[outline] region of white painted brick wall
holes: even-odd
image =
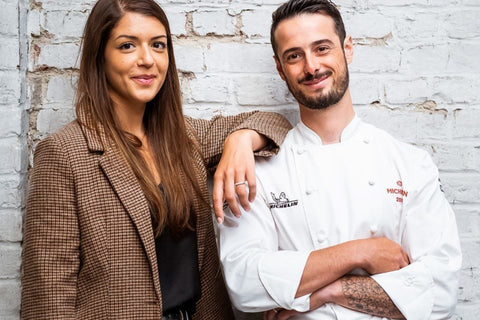
[[[354,61],[350,67],[352,95],[359,115],[403,140],[415,144],[429,152],[439,167],[446,195],[455,210],[465,258],[461,274],[459,302],[454,320],[476,320],[480,311],[480,67],[477,56],[480,51],[480,0],[338,0],[348,30],[356,43]],[[26,172],[36,142],[75,118],[72,107],[80,38],[87,15],[95,0],[0,0],[0,168],[0,319],[18,319],[20,304],[20,262],[22,221],[27,181]],[[208,118],[215,114],[230,114],[257,109],[282,112],[294,122],[299,120],[295,102],[276,72],[269,43],[270,15],[283,0],[159,0],[170,18],[171,28],[175,36],[175,49],[186,113],[193,116]],[[259,319],[254,315],[239,315],[238,319]]]

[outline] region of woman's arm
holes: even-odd
[[[268,156],[276,153],[286,134],[291,128],[290,123],[280,114],[255,111],[226,117],[217,116],[209,120],[186,118],[188,122],[195,132],[207,169],[212,172],[217,168],[214,178],[213,196],[215,213],[219,222],[223,222],[223,203],[225,199],[233,212],[238,215],[240,214],[235,195],[237,193],[241,205],[248,211],[250,201],[254,199],[256,190],[254,168],[254,151],[261,156]],[[233,184],[246,181],[248,185],[242,184]]]
[[[38,144],[35,152],[33,173],[30,182],[24,229],[23,257],[22,300],[22,319],[74,319],[75,315],[77,275],[79,270],[80,261],[79,254],[80,242],[78,222],[76,212],[75,191],[71,167],[65,152],[54,137],[49,137]]]

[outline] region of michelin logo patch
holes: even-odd
[[[277,198],[273,192],[271,192],[272,199],[275,201],[271,203],[267,203],[270,209],[277,208],[286,208],[298,205],[298,200],[290,200],[286,197],[285,192],[281,192],[278,198]]]

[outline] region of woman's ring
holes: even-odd
[[[247,184],[247,181],[243,181],[235,183],[234,182],[234,186],[245,185]]]

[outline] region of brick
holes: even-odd
[[[190,44],[190,45],[175,44],[174,47],[176,64],[178,71],[188,72],[192,72],[196,73],[201,72],[205,69],[204,65],[203,48],[195,45]]]
[[[0,265],[0,279],[14,279],[20,277],[21,255],[21,247],[19,243],[0,243],[0,261],[3,261]]]
[[[371,46],[357,45],[354,49],[354,54],[353,61],[348,68],[352,72],[375,73],[389,73],[398,71],[400,67],[400,52],[398,48],[394,48],[379,46]]]
[[[79,55],[79,46],[76,42],[75,44],[69,43],[64,43],[62,44],[52,44],[41,47],[36,67],[42,66],[46,66],[61,69],[67,69],[75,67],[76,62]]]
[[[71,38],[69,37],[79,38],[82,36],[83,30],[86,22],[87,16],[87,12],[82,12],[67,10],[60,10],[58,11],[48,11],[46,12],[44,28],[51,34],[52,34],[57,38]]]
[[[4,210],[0,210],[0,221],[3,223],[0,223],[0,241],[18,242],[22,240],[22,213],[20,209],[14,210],[8,210],[2,209]]]
[[[193,13],[193,27],[194,31],[200,35],[214,34],[217,35],[235,35],[235,18],[228,14],[227,10],[223,9],[212,11],[202,11]]]
[[[476,56],[479,51],[480,53],[480,44],[478,40],[473,40],[469,41],[463,41],[456,43],[452,43],[450,46],[448,63],[447,64],[447,72],[451,73],[455,73],[476,74],[480,73],[480,65]]]
[[[42,17],[40,11],[38,10],[29,10],[27,20],[28,18],[27,27],[27,31],[29,35],[36,36],[40,36],[42,23],[41,21]]]
[[[382,100],[383,96],[383,83],[380,79],[374,78],[371,76],[364,76],[357,74],[350,74],[350,91],[352,96],[352,100],[354,104],[369,104],[378,101]]]
[[[426,141],[436,140],[438,141],[451,139],[451,131],[450,124],[445,121],[444,115],[440,113],[430,114],[427,112],[404,109],[391,110],[385,107],[375,105],[367,108],[361,108],[357,109],[357,114],[367,122],[385,130],[401,141],[419,144]]]
[[[458,142],[454,144],[450,143],[443,143],[434,145],[433,159],[438,166],[442,170],[453,172],[470,172],[468,171],[480,172],[480,149],[475,144],[462,142]]]
[[[407,50],[402,57],[402,71],[409,74],[416,74],[417,76],[433,74],[438,75],[445,73],[449,60],[449,46],[445,45],[420,45],[420,46]]]
[[[205,57],[206,71],[211,72],[251,72],[256,74],[265,72],[276,74],[276,70],[272,50],[270,45],[258,44],[221,43],[220,43],[215,43],[210,45],[205,52]]]
[[[18,103],[20,98],[21,93],[21,89],[20,76],[19,72],[15,70],[7,71],[8,70],[2,71],[0,69],[0,79],[1,77],[0,86],[0,104],[11,104]]]
[[[241,30],[248,36],[259,36],[263,37],[268,38],[270,37],[271,17],[274,8],[270,7],[268,8],[262,8],[245,11],[242,14],[242,26]]]
[[[16,69],[19,65],[19,42],[17,38],[2,38],[2,44],[0,47],[0,57],[2,57],[0,60],[0,69]]]
[[[455,205],[451,208],[454,210],[456,217],[459,235],[462,240],[466,238],[478,238],[480,234],[480,210],[478,206],[472,205]]]
[[[480,108],[474,108],[462,105],[455,111],[453,119],[453,123],[452,138],[459,139],[473,139],[477,142],[480,137],[480,128],[478,124],[480,123]],[[479,143],[477,147],[480,147]]]
[[[471,38],[476,38],[480,37],[480,8],[470,8],[467,10],[455,11],[448,14],[446,18],[444,23],[447,34],[450,38],[460,39]],[[469,27],[467,32],[465,26],[468,25]]]
[[[179,8],[165,7],[163,8],[167,16],[169,22],[170,28],[170,30],[173,35],[185,35],[186,33],[186,14],[185,10]]]
[[[431,95],[434,99],[450,103],[466,103],[470,104],[475,103],[480,103],[480,96],[476,93],[477,88],[480,88],[480,77],[476,76],[456,76],[454,77],[448,77],[436,78],[430,81],[432,89],[431,90]]]
[[[278,75],[247,75],[245,76],[235,78],[233,82],[233,87],[237,97],[238,104],[246,106],[270,106],[295,102],[295,99],[291,96],[285,83]]]
[[[0,137],[6,138],[15,137],[21,135],[23,130],[23,121],[24,112],[21,108],[17,107],[0,107]]]
[[[2,6],[2,10],[0,10],[0,34],[8,35],[13,36],[18,36],[18,7],[14,1],[13,3]]]
[[[20,312],[21,285],[19,280],[0,280],[0,314],[5,314],[11,317],[16,313]]]
[[[49,79],[47,92],[46,95],[46,102],[56,102],[65,103],[65,106],[69,108],[72,106],[74,99],[76,87],[77,77],[70,76],[54,76]]]
[[[217,76],[201,75],[190,81],[191,96],[192,102],[213,102],[224,103],[229,100],[229,85],[230,79],[221,76]]]
[[[460,174],[450,173],[442,173],[442,182],[446,197],[453,203],[475,203],[477,206],[480,202],[480,175],[473,173],[468,174],[464,173]],[[478,255],[478,256],[480,260],[480,255]]]
[[[59,110],[51,109],[45,109],[40,111],[37,118],[37,130],[43,134],[49,134],[54,132],[58,130],[70,122],[75,118],[74,110],[66,108],[67,109],[57,109]]]
[[[18,173],[15,175],[0,175],[0,209],[5,209],[20,208],[23,204],[24,200],[24,196],[23,191],[25,181],[21,177]]]
[[[343,15],[344,24],[348,34],[349,34],[354,38],[382,38],[393,32],[393,19],[379,12],[371,11],[360,11],[357,10],[345,12]]]
[[[0,139],[0,174],[9,174],[21,171],[24,167],[25,161],[23,161],[23,149],[21,143],[17,137],[13,137],[15,138]]]
[[[411,43],[411,42],[428,43],[438,41],[437,39],[445,38],[445,31],[442,23],[438,22],[444,20],[444,17],[438,13],[434,12],[417,12],[413,11],[411,12],[407,12],[395,19],[394,37],[397,37],[403,41]]]
[[[69,10],[80,11],[86,10],[90,10],[97,1],[98,0],[77,0],[73,1],[69,0],[42,0],[42,10],[46,11],[65,10],[65,8],[69,8]]]
[[[431,93],[430,83],[428,79],[414,79],[410,78],[403,80],[389,80],[385,85],[385,95],[387,103],[398,104],[419,103],[424,101],[430,99]]]
[[[480,252],[480,240],[462,240],[462,251],[463,257],[462,266],[462,270],[460,274],[461,283],[460,287],[459,298],[460,300],[471,301],[480,301],[480,292],[478,289],[480,286],[480,270],[479,266],[480,260],[480,255],[477,253]]]

